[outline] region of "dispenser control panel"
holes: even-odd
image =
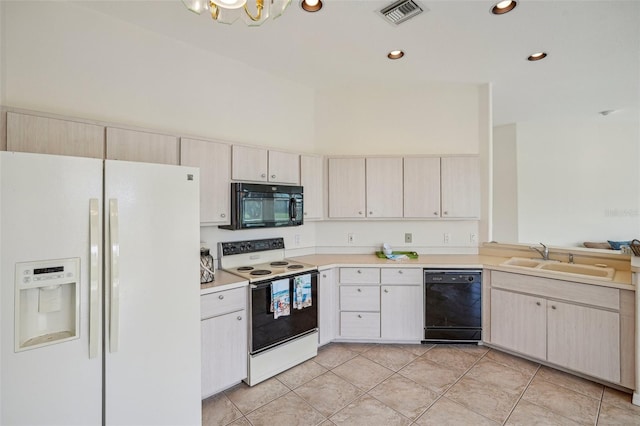
[[[63,259],[32,262],[22,262],[16,264],[16,277],[20,282],[20,289],[39,287],[44,285],[49,286],[62,284],[77,280],[77,275],[79,272],[79,259],[74,258],[70,259]]]

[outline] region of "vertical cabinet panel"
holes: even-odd
[[[366,201],[367,209],[366,213],[367,217],[378,218],[399,218],[403,216],[403,165],[402,158],[366,158]]]
[[[13,151],[72,156],[96,158],[104,158],[104,127],[96,125],[16,113],[7,112],[7,150]]]
[[[107,159],[129,161],[166,164],[175,165],[179,165],[179,156],[178,139],[173,136],[130,130],[108,127],[107,130],[107,144],[106,155]]]
[[[291,184],[296,186],[300,181],[300,158],[299,154],[276,151],[268,151],[268,182]]]
[[[319,272],[318,283],[319,307],[318,312],[319,334],[319,345],[323,345],[332,341],[336,335],[336,330],[335,311],[337,310],[336,281],[336,276],[335,269],[323,270]]]
[[[181,165],[200,167],[200,223],[229,224],[230,200],[231,156],[231,146],[223,143],[182,138],[180,150],[181,154]]]
[[[318,156],[300,155],[300,161],[301,165],[300,168],[301,172],[300,177],[301,184],[304,189],[304,219],[321,219],[323,216],[323,189],[323,158]]]
[[[232,180],[246,181],[267,182],[267,149],[234,145],[232,148]]]
[[[364,218],[365,216],[365,158],[333,158],[329,160],[329,216],[332,218]]]
[[[408,157],[404,159],[404,217],[411,218],[439,218],[441,209],[440,206],[440,157],[426,157],[422,158],[412,157]]]
[[[441,178],[442,218],[479,218],[480,199],[479,168],[479,159],[476,157],[445,157],[441,159]]]

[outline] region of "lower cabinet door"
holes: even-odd
[[[246,378],[247,374],[247,359],[248,355],[247,340],[247,321],[246,310],[241,310],[201,321],[202,367],[202,399],[210,396]]]
[[[341,312],[340,319],[340,337],[365,338],[380,338],[380,312]]]
[[[381,336],[383,339],[406,340],[418,340],[422,339],[423,329],[423,286],[386,285],[381,287]]]
[[[620,381],[620,337],[619,327],[620,321],[618,313],[594,308],[553,301],[548,301],[547,311],[548,325],[548,361],[558,365],[615,383]]]
[[[547,354],[546,315],[546,299],[538,297],[525,295],[501,290],[491,289],[491,342],[509,349],[544,360]]]

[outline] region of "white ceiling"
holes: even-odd
[[[393,1],[363,0],[324,0],[324,8],[318,13],[305,13],[294,0],[282,17],[251,29],[240,22],[230,26],[215,23],[205,14],[198,16],[188,11],[179,0],[151,1],[110,1],[80,2],[84,6],[283,77],[316,88],[348,85],[354,83],[403,87],[424,82],[493,83],[493,119],[495,125],[541,119],[598,117],[599,110],[620,110],[606,119],[637,119],[640,109],[640,1],[595,1],[579,0],[561,1],[521,0],[514,12],[501,16],[493,16],[489,11],[494,2],[482,0],[415,0],[428,11],[396,27],[386,22],[376,12]],[[527,55],[537,51],[546,51],[550,55],[541,62],[527,62]],[[391,61],[385,57],[391,49],[402,49],[407,53],[401,60]],[[247,86],[260,83],[247,81]]]

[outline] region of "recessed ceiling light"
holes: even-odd
[[[323,4],[321,0],[302,0],[301,5],[302,9],[308,12],[315,12],[320,10],[323,6]]]
[[[491,12],[492,14],[499,15],[505,14],[513,10],[517,5],[517,1],[515,0],[504,0],[497,3],[492,7]]]
[[[530,61],[538,61],[543,59],[547,57],[547,53],[543,52],[536,52],[538,53],[531,54],[527,59]]]
[[[394,50],[390,52],[389,52],[387,56],[388,58],[393,60],[402,58],[404,56],[404,52],[401,50]]]

